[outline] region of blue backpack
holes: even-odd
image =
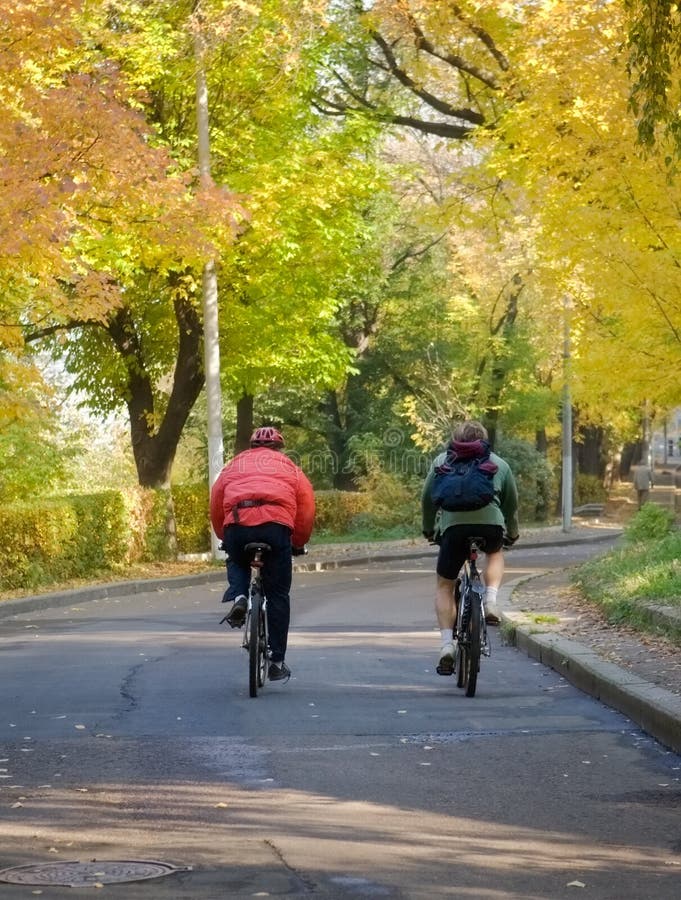
[[[493,479],[498,467],[489,458],[489,448],[484,455],[475,457],[459,458],[449,452],[444,462],[436,468],[431,490],[431,497],[436,507],[449,511],[469,511],[481,509],[492,501],[495,495]]]

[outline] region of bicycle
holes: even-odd
[[[484,551],[485,543],[481,537],[470,537],[468,541],[468,554],[457,582],[458,590],[457,616],[455,630],[456,649],[455,666],[458,688],[465,688],[465,696],[471,697],[475,696],[481,656],[491,656],[491,647],[488,637],[483,604],[484,588],[483,577],[477,566],[478,553]]]
[[[242,647],[249,652],[249,697],[257,697],[258,689],[263,688],[267,678],[268,660],[267,599],[263,588],[261,570],[264,564],[264,556],[271,551],[271,546],[263,542],[253,542],[245,545],[244,550],[250,556],[251,578],[248,595],[248,603]]]

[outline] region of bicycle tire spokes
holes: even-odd
[[[471,697],[475,695],[481,656],[490,656],[491,652],[484,615],[483,598],[484,589],[482,580],[472,560],[466,567],[462,576],[455,634],[457,644],[456,663],[457,686],[465,689],[466,696]]]

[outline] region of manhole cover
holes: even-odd
[[[191,871],[191,866],[177,866],[157,861],[112,860],[84,862],[73,861],[23,865],[0,870],[0,881],[11,883],[29,885],[54,885],[74,887],[137,881],[155,878],[175,873]]]

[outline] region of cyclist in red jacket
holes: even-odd
[[[233,628],[241,627],[245,621],[250,574],[249,560],[243,549],[247,543],[260,541],[267,543],[273,549],[266,555],[262,575],[267,600],[270,659],[269,678],[273,680],[289,679],[291,672],[285,662],[290,616],[290,591],[292,579],[292,555],[303,552],[312,532],[315,510],[314,492],[311,483],[299,467],[283,453],[284,437],[275,427],[268,426],[255,429],[250,440],[250,449],[239,454],[224,467],[211,489],[210,508],[212,526],[217,536],[221,538],[227,555],[227,573],[229,585],[222,601],[235,603],[226,619]]]

